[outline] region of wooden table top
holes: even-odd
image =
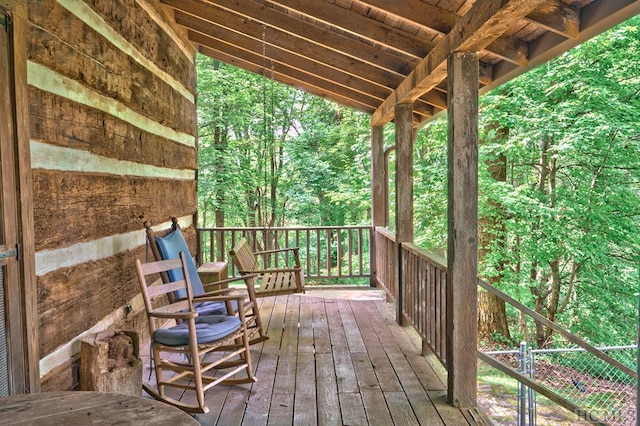
[[[94,392],[70,391],[68,392],[55,392],[37,393],[0,398],[0,425],[92,425],[96,424],[103,425],[199,425],[189,414],[165,403],[141,397],[133,397],[128,395]]]

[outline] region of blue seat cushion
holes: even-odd
[[[234,316],[218,315],[213,315],[209,316],[200,316],[196,318],[196,335],[198,344],[214,342],[229,335],[239,329],[241,325],[241,320]],[[155,342],[170,346],[181,346],[189,344],[189,334],[188,323],[184,322],[170,328],[159,329],[154,333],[153,338]]]
[[[186,241],[179,228],[163,237],[156,237],[157,245],[163,260],[179,258],[179,252],[184,252],[186,256],[187,269],[191,283],[193,295],[198,296],[204,294],[204,288],[192,258]],[[175,269],[167,272],[171,281],[176,281],[184,279],[184,277],[181,269]],[[175,298],[187,298],[186,290],[179,290],[175,292]]]
[[[201,316],[210,315],[227,315],[228,313],[224,302],[212,302],[202,302],[194,304],[195,309]],[[238,312],[238,304],[236,300],[232,300],[232,305],[235,311]]]
[[[194,297],[205,293],[204,287],[190,253],[185,239],[179,228],[163,237],[156,237],[157,245],[161,256],[163,260],[178,258],[180,252],[185,252],[187,267]],[[199,315],[226,315],[227,311],[224,302],[201,302],[195,304],[195,308]],[[169,278],[172,282],[184,279],[182,269],[179,268],[168,271]],[[186,291],[182,289],[174,292],[174,296],[179,299],[187,297]],[[237,312],[238,308],[237,301],[232,302],[235,311]]]

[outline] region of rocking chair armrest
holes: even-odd
[[[275,249],[262,251],[254,252],[254,255],[272,254],[275,253],[290,251],[299,251],[299,247],[286,247],[288,248]]]
[[[223,302],[230,301],[236,301],[240,304],[248,297],[246,293],[243,294],[235,292],[234,293],[225,295],[211,296],[207,296],[206,294],[196,297],[192,300],[199,302],[212,301],[219,301]]]
[[[218,297],[225,296],[229,294],[231,294],[236,290],[232,288],[226,288],[224,289],[215,290],[211,291],[208,291],[202,294],[195,296],[192,298],[194,302],[200,302],[203,297],[205,298]],[[183,300],[187,300],[185,299],[180,299]]]
[[[150,316],[165,319],[187,320],[189,319],[198,317],[199,314],[196,312],[160,312],[154,311],[149,313]]]
[[[253,272],[249,271],[242,271],[242,273],[246,273],[246,275],[228,278],[226,279],[206,284],[208,285],[206,286],[211,286],[225,284],[237,281],[245,280],[258,277],[258,274],[254,274]]]
[[[207,298],[223,296],[228,294],[234,292],[234,289],[220,289],[218,290],[210,291],[198,296],[193,296],[192,300],[197,301],[201,301],[199,300],[203,297],[209,297]],[[188,299],[185,297],[182,298],[175,298],[176,303],[177,302],[181,301],[185,301]]]

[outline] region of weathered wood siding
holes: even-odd
[[[31,153],[35,226],[41,380],[43,391],[73,388],[77,382],[77,360],[81,336],[109,327],[125,326],[129,329],[144,329],[133,261],[146,256],[143,220],[150,220],[155,224],[167,223],[172,215],[180,217],[183,226],[189,226],[197,205],[195,172],[197,168],[194,50],[172,28],[162,9],[153,2],[142,0],[34,0],[28,2],[28,69]]]

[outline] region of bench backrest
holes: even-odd
[[[246,239],[242,238],[233,248],[229,253],[234,264],[240,273],[250,273],[260,268],[259,267],[258,262]]]

